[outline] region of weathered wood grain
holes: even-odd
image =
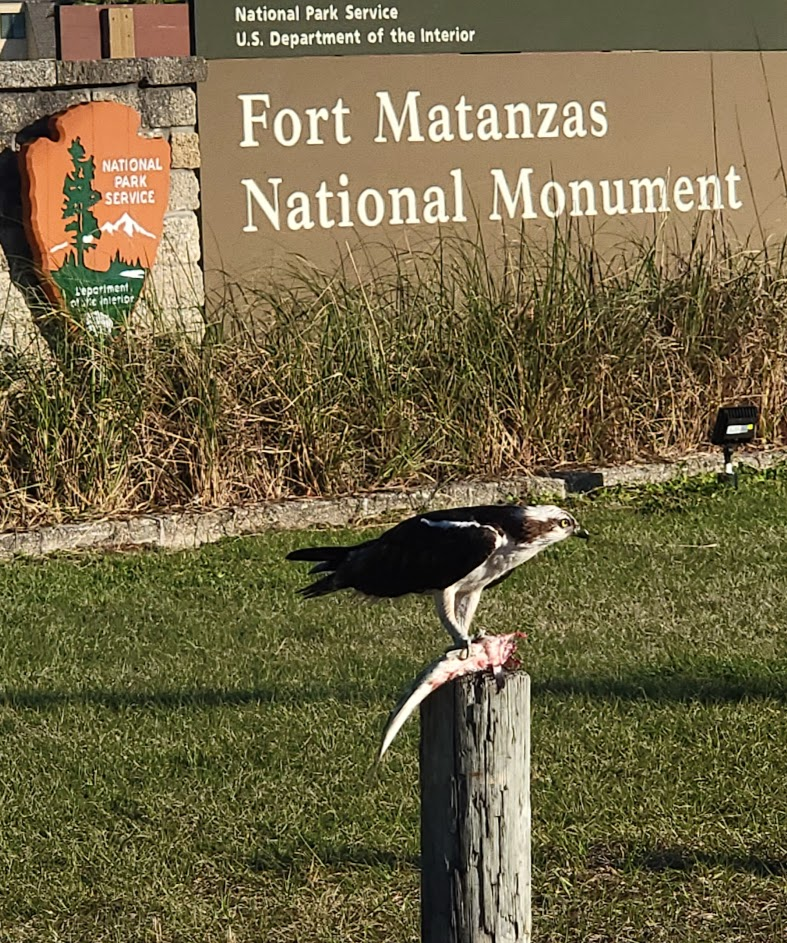
[[[421,771],[422,943],[529,943],[531,938],[530,763],[530,678],[524,672],[510,675],[504,689],[498,693],[492,677],[474,676],[458,680],[433,693],[421,707],[420,767]]]
[[[108,58],[117,59],[135,58],[134,10],[130,8],[110,7],[101,11],[104,18],[102,25],[106,49],[105,54]]]

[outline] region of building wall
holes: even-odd
[[[196,86],[206,78],[206,63],[197,57],[63,62],[50,59],[0,62],[0,348],[27,346],[36,337],[35,312],[41,289],[23,227],[18,151],[23,144],[46,133],[49,117],[77,103],[112,100],[132,106],[141,114],[143,133],[165,138],[171,146],[172,162],[171,187],[162,240],[155,266],[131,321],[144,324],[158,319],[166,325],[199,332],[203,323],[204,282],[201,264],[200,211],[200,151],[196,112]]]

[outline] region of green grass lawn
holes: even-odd
[[[364,606],[346,595],[305,602],[294,595],[306,569],[281,559],[294,546],[326,537],[312,533],[285,533],[227,542],[188,554],[140,554],[22,561],[0,568],[0,941],[14,943],[166,941],[170,943],[401,943],[418,939],[418,869],[417,720],[407,724],[377,777],[370,770],[386,714],[409,679],[448,644],[427,599]],[[573,540],[547,551],[483,599],[476,622],[490,630],[524,629],[530,637],[519,647],[533,680],[534,927],[536,943],[781,941],[787,938],[787,555],[787,482],[747,476],[738,492],[710,485],[577,503],[575,512],[594,535],[589,545]]]

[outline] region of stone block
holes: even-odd
[[[57,77],[56,62],[52,59],[38,59],[36,60],[14,60],[0,61],[0,87],[6,90],[15,89],[48,88],[57,84]]]
[[[173,303],[171,306],[162,308],[157,299],[150,303],[146,288],[129,322],[131,331],[156,334],[169,334],[176,333],[187,337],[197,343],[202,341],[205,330],[205,322],[201,307],[197,302],[185,301],[179,305]]]
[[[143,123],[148,127],[170,127],[180,125],[196,125],[196,95],[192,89],[184,86],[176,86],[164,88],[150,88],[142,90],[142,107]]]
[[[116,87],[108,86],[92,89],[91,94],[92,101],[110,101],[117,102],[132,107],[141,113],[141,93],[139,88],[135,85],[125,85]]]
[[[146,299],[154,310],[168,313],[185,309],[202,309],[204,302],[204,279],[201,267],[196,263],[186,261],[175,265],[157,263],[145,286]]]
[[[19,131],[41,120],[58,113],[75,104],[90,101],[90,91],[86,89],[71,89],[67,90],[53,90],[38,92],[0,92],[0,134]]]
[[[159,57],[140,60],[144,65],[145,77],[148,83],[153,86],[165,86],[193,84],[205,81],[207,77],[207,61],[200,57]]]
[[[136,307],[130,323],[131,327],[156,332],[175,331],[186,334],[196,340],[201,340],[205,325],[203,313],[204,303],[204,283],[202,269],[195,263],[165,264],[158,261],[146,282],[142,296]]]
[[[172,168],[195,169],[201,167],[201,160],[199,140],[199,135],[193,131],[176,131],[172,130],[170,141],[172,153]]]
[[[161,267],[158,272],[154,273],[153,284],[157,291],[157,296],[166,299],[165,309],[171,311],[199,310],[203,308],[205,299],[204,290],[204,276],[201,268],[196,262],[183,265]]]
[[[170,128],[140,128],[140,136],[148,138],[160,138],[169,141],[170,137]]]
[[[172,169],[170,177],[170,190],[168,206],[168,212],[187,211],[199,209],[200,204],[200,195],[199,182],[194,172],[187,169]]]
[[[205,60],[199,57],[164,57],[160,58],[147,58],[65,61],[57,63],[57,82],[62,85],[82,85],[93,86],[131,83],[152,86],[186,85],[204,81],[207,76],[207,65]]]
[[[0,133],[6,134],[11,133],[19,129],[22,125],[19,124],[19,110],[17,106],[16,95],[10,92],[0,92]]]
[[[134,312],[132,326],[154,331],[177,330],[197,339],[201,338],[204,327],[203,311],[205,298],[203,273],[199,264],[200,254],[200,238],[197,217],[193,212],[179,212],[165,216],[164,230],[155,265],[145,284],[142,297]]]
[[[180,267],[198,263],[201,257],[201,244],[199,226],[196,215],[192,212],[167,213],[164,220],[164,229],[157,257],[156,266]]]
[[[44,356],[46,346],[34,322],[29,308],[23,294],[13,282],[8,272],[0,270],[0,352],[33,353],[39,356]]]
[[[82,60],[62,61],[57,63],[57,72],[58,84],[88,86],[137,84],[140,77],[140,70],[136,59],[101,59],[99,60]]]

